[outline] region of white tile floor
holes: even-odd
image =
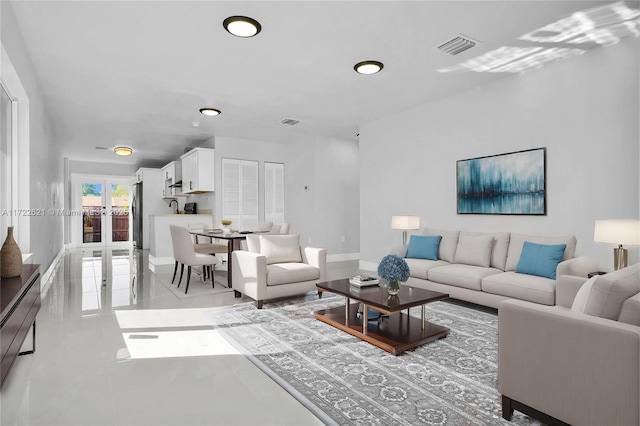
[[[3,426],[20,425],[253,425],[261,424],[296,425],[322,424],[317,418],[222,339],[205,321],[202,312],[208,308],[244,302],[251,299],[235,299],[232,291],[189,298],[177,297],[162,284],[171,280],[172,265],[159,267],[154,274],[148,268],[148,251],[128,249],[74,250],[67,252],[48,290],[37,318],[37,345],[35,354],[19,357],[3,386],[0,396],[0,422]],[[357,262],[329,263],[329,278],[347,277],[357,273]],[[205,285],[196,276],[190,286]]]

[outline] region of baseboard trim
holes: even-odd
[[[174,264],[175,260],[173,257],[158,257],[151,255],[149,255],[149,264],[152,265],[170,265]]]
[[[360,253],[344,253],[342,254],[337,254],[327,255],[327,262],[348,261],[355,260],[359,260],[360,256]]]
[[[41,280],[41,298],[44,299],[48,290],[51,286],[55,275],[60,265],[60,262],[64,255],[65,251],[65,247],[63,246],[58,253],[49,266],[46,272],[42,275]]]
[[[377,271],[378,265],[378,263],[368,261],[360,260],[359,263],[359,269],[367,271]]]

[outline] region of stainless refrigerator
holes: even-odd
[[[133,190],[132,210],[133,226],[133,238],[135,247],[142,249],[143,247],[143,182],[134,183]]]

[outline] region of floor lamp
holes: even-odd
[[[640,245],[640,220],[630,219],[617,219],[615,220],[599,220],[595,221],[594,241],[602,243],[617,244],[618,248],[614,248],[614,270],[618,270],[627,266],[627,249],[623,248],[623,245]]]
[[[416,230],[420,228],[420,216],[392,216],[392,223],[391,225],[392,229],[397,229],[403,231],[403,245],[406,245],[407,241],[407,230]]]

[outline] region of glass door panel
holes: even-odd
[[[128,245],[132,242],[131,203],[132,185],[126,181],[118,179],[87,179],[79,179],[79,188],[81,192],[80,204],[82,209],[81,238],[82,246]]]
[[[103,218],[102,211],[107,209],[103,202],[103,183],[87,182],[81,184],[82,192],[83,241],[83,243],[99,243],[103,242]]]
[[[110,211],[111,223],[111,242],[125,242],[130,241],[130,186],[125,184],[111,184],[111,207]]]

